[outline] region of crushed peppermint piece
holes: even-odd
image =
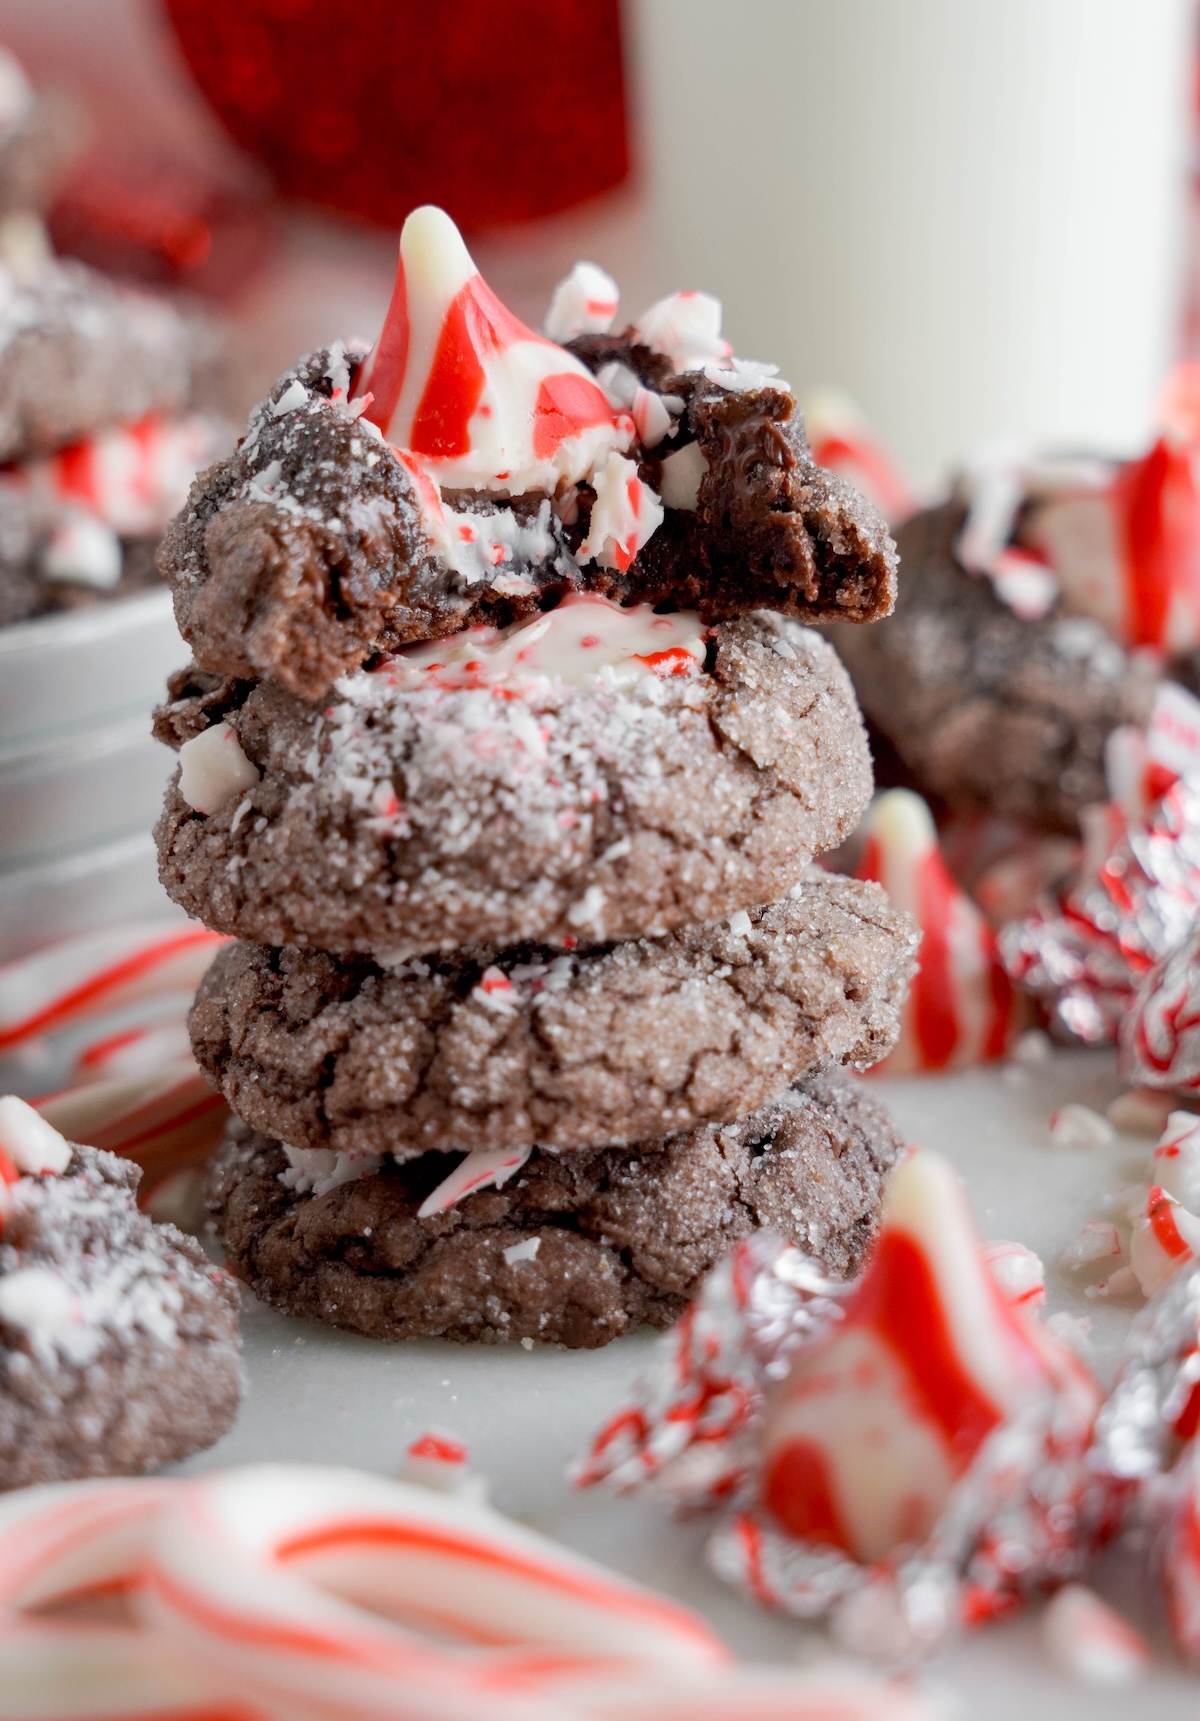
[[[592,926],[598,933],[601,929],[605,898],[604,890],[599,885],[591,885],[582,898],[568,911],[567,919],[574,927]]]
[[[308,392],[298,377],[293,380],[271,407],[272,416],[278,418],[289,412],[303,407],[308,401]]]
[[[76,1298],[61,1276],[47,1267],[29,1266],[0,1276],[0,1322],[51,1341],[80,1317]]]
[[[503,1257],[506,1263],[511,1266],[521,1262],[532,1261],[537,1257],[541,1243],[541,1236],[533,1236],[503,1250]]]
[[[1081,1684],[1099,1689],[1128,1685],[1143,1675],[1150,1658],[1146,1642],[1126,1621],[1088,1587],[1071,1582],[1059,1589],[1047,1604],[1042,1617],[1042,1641],[1048,1657],[1059,1670]]]
[[[61,1174],[70,1163],[72,1151],[69,1143],[29,1104],[15,1095],[0,1097],[0,1151],[18,1172],[26,1174]]]
[[[593,473],[592,481],[596,492],[586,541],[579,548],[579,560],[583,564],[593,560],[600,566],[625,571],[665,517],[659,496],[638,475],[636,464],[615,451],[609,454],[604,465]]]
[[[513,1149],[476,1150],[467,1153],[459,1164],[435,1188],[418,1209],[417,1219],[431,1218],[450,1210],[469,1194],[488,1187],[501,1188],[523,1166],[532,1151],[532,1146]]]
[[[729,917],[728,924],[730,932],[738,936],[748,936],[752,929],[752,924],[748,913],[745,909],[737,911]]]
[[[1120,1235],[1113,1224],[1103,1221],[1089,1221],[1063,1250],[1060,1259],[1063,1265],[1073,1271],[1121,1256],[1123,1251]]]
[[[111,590],[119,583],[123,566],[123,553],[120,541],[112,527],[89,513],[80,511],[55,526],[41,554],[42,571],[46,579],[86,586],[96,590]]]
[[[694,512],[698,505],[700,486],[709,469],[707,461],[698,443],[691,442],[663,458],[661,474],[661,499],[665,507]]]
[[[1092,1149],[1108,1146],[1115,1138],[1115,1131],[1108,1119],[1086,1105],[1071,1102],[1062,1106],[1052,1114],[1049,1124],[1050,1141],[1055,1147]]]
[[[564,343],[583,333],[606,333],[611,327],[619,306],[619,288],[611,276],[596,264],[580,259],[556,286],[550,300],[542,330],[551,341]]]
[[[299,1149],[283,1143],[289,1167],[280,1174],[280,1181],[287,1187],[301,1194],[311,1193],[319,1198],[342,1185],[370,1175],[379,1170],[383,1160],[380,1155],[336,1151],[329,1149]]]
[[[179,790],[185,801],[196,811],[208,816],[217,813],[232,800],[260,782],[260,773],[243,751],[236,733],[227,721],[221,720],[183,744],[179,752],[180,769]]]
[[[722,306],[718,299],[708,294],[695,291],[681,291],[653,303],[638,319],[634,329],[637,340],[669,359],[678,372],[701,370],[713,361],[729,360],[733,348],[721,336]]]

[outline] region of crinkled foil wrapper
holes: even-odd
[[[786,1374],[791,1358],[827,1333],[838,1319],[851,1285],[830,1279],[822,1265],[766,1230],[737,1245],[707,1277],[697,1298],[656,1347],[656,1360],[638,1382],[636,1401],[609,1421],[572,1474],[578,1487],[604,1483],[621,1493],[652,1485],[684,1507],[711,1507],[734,1496],[752,1474],[755,1452],[753,1439],[766,1383]]]
[[[865,1567],[838,1550],[798,1543],[757,1507],[757,1433],[767,1386],[787,1373],[793,1359],[829,1334],[852,1287],[827,1279],[821,1266],[769,1232],[740,1244],[710,1276],[679,1324],[660,1340],[654,1363],[639,1381],[634,1402],[611,1419],[573,1473],[577,1486],[607,1485],[621,1492],[652,1490],[682,1508],[721,1510],[708,1552],[714,1571],[755,1600],[800,1618],[824,1618],[845,1648],[877,1660],[903,1663],[934,1651],[950,1633],[1012,1609],[1031,1588],[1076,1577],[1110,1519],[1107,1484],[1088,1466],[1091,1414],[1051,1392],[985,1442],[925,1544],[897,1560]]]
[[[1150,970],[1121,1026],[1121,1059],[1124,1073],[1141,1085],[1181,1090],[1200,1090],[1200,927],[1195,928],[1179,948]]]
[[[1191,1438],[1195,1408],[1200,1405],[1200,1265],[1185,1266],[1169,1280],[1134,1318],[1123,1349],[1116,1382],[1097,1419],[1092,1462],[1122,1482],[1141,1484],[1166,1474],[1175,1464],[1182,1438]]]
[[[1200,1658],[1200,1445],[1195,1438],[1200,1418],[1200,1263],[1182,1268],[1135,1316],[1123,1350],[1115,1385],[1098,1418],[1091,1462],[1096,1473],[1109,1482],[1110,1496],[1120,1500],[1131,1519],[1147,1536],[1173,1636],[1180,1651],[1190,1659]]]
[[[1069,1038],[1089,1044],[1113,1043],[1134,996],[1150,968],[1181,946],[1200,916],[1200,777],[1181,777],[1139,823],[1127,823],[1105,856],[1085,862],[1080,876],[1059,901],[1003,928],[999,941],[1002,958],[1013,981],[1039,1001],[1054,1027]]]

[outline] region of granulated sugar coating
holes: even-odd
[[[1095,620],[1053,614],[1042,620],[1021,619],[999,599],[987,577],[970,575],[957,560],[953,549],[964,520],[963,505],[952,502],[913,517],[897,533],[904,571],[895,615],[871,629],[840,627],[831,636],[853,675],[866,715],[897,751],[920,788],[957,808],[985,810],[1045,829],[1076,833],[1080,807],[1108,799],[1104,773],[1104,740],[1117,725],[1147,722],[1158,674],[1123,650]]]
[[[135,1474],[184,1457],[213,1443],[233,1422],[242,1392],[237,1289],[229,1275],[211,1265],[198,1244],[169,1225],[155,1225],[135,1207],[138,1167],[109,1153],[78,1145],[61,1175],[19,1178],[10,1188],[13,1207],[5,1221],[0,1254],[0,1489],[85,1476]]]
[[[533,946],[511,951],[468,950],[387,970],[368,958],[340,960],[325,954],[236,943],[220,954],[201,986],[190,1024],[196,1056],[238,1114],[255,1128],[300,1148],[404,1157],[430,1149],[540,1146],[560,1151],[627,1143],[752,1111],[813,1070],[839,1064],[871,1065],[892,1047],[917,941],[909,918],[891,908],[879,887],[813,871],[783,902],[728,921],[566,954]]]
[[[621,689],[544,683],[520,699],[489,689],[400,691],[382,674],[358,673],[340,682],[329,703],[314,709],[272,683],[200,684],[161,712],[159,732],[179,742],[222,715],[262,777],[255,789],[211,816],[198,815],[172,786],[157,830],[162,880],[175,900],[211,927],[268,944],[383,953],[392,959],[470,944],[579,943],[662,933],[682,924],[709,921],[780,898],[801,879],[812,858],[851,832],[871,792],[870,762],[862,723],[845,673],[825,641],[782,618],[761,612],[717,627],[710,670]]]
[[[297,1195],[280,1180],[287,1163],[282,1147],[235,1121],[212,1173],[210,1204],[233,1267],[264,1300],[296,1313],[386,1339],[425,1335],[493,1342],[526,1338],[586,1347],[602,1345],[642,1321],[664,1326],[677,1316],[702,1275],[738,1240],[760,1225],[772,1226],[841,1275],[856,1269],[875,1226],[882,1181],[901,1148],[883,1109],[849,1078],[825,1076],[800,1085],[735,1124],[703,1126],[663,1141],[556,1157],[536,1151],[506,1187],[469,1195],[450,1211],[419,1221],[418,1205],[446,1173],[446,1156],[433,1153],[315,1195]],[[538,1239],[536,1253],[519,1246]]]

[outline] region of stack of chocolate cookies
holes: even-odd
[[[790,392],[766,368],[737,362],[720,339],[715,301],[678,294],[615,336],[616,287],[592,265],[579,265],[556,292],[544,337],[525,328],[490,294],[445,215],[421,209],[405,225],[396,295],[372,352],[336,347],[302,361],[255,411],[236,454],[201,477],[161,554],[197,664],[176,679],[157,728],[182,754],[157,835],[165,887],[206,924],[237,935],[202,985],[191,1020],[196,1055],[237,1115],[212,1177],[211,1208],[231,1265],[267,1302],[385,1338],[425,1335],[599,1345],[640,1321],[666,1323],[733,1240],[769,1223],[844,1273],[860,1261],[897,1143],[880,1109],[839,1071],[886,1055],[913,964],[916,932],[876,886],[821,873],[812,861],[850,834],[871,794],[870,755],[853,693],[834,652],[801,622],[887,613],[894,598],[895,550],[870,506],[812,462]]]

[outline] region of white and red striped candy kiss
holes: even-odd
[[[442,210],[426,205],[410,214],[402,231],[396,283],[384,328],[360,375],[355,395],[373,397],[363,411],[391,442],[409,451],[440,487],[478,489],[511,496],[586,480],[613,452],[624,453],[636,438],[631,416],[615,411],[584,365],[564,349],[521,323],[484,283],[454,223]]]
[[[1143,458],[1120,467],[1110,485],[1071,489],[1034,507],[1022,536],[1045,556],[1059,579],[1068,609],[1095,617],[1120,643],[1179,652],[1200,646],[1200,489],[1194,459],[1200,440],[1200,367],[1183,364],[1168,381],[1161,407],[1163,434]]]
[[[835,387],[821,387],[808,392],[799,403],[814,461],[844,477],[871,500],[889,522],[896,524],[912,513],[915,505],[912,494],[889,453],[874,435],[864,414],[847,394]]]
[[[995,936],[983,916],[953,879],[941,853],[933,820],[924,801],[911,791],[894,788],[876,797],[863,824],[867,841],[855,876],[882,884],[893,904],[913,915],[922,931],[917,972],[903,1010],[900,1040],[878,1069],[888,1074],[958,1067],[1003,1056],[1015,1018],[1012,989],[997,954]]]
[[[1080,1367],[1037,1322],[1017,1313],[988,1270],[960,1182],[948,1164],[933,1154],[918,1151],[896,1168],[885,1193],[880,1234],[858,1286],[826,1342],[800,1354],[789,1375],[770,1392],[763,1421],[761,1499],[769,1514],[798,1541],[836,1546],[861,1563],[882,1560],[903,1544],[920,1543],[933,1527],[954,1488],[990,1435],[1044,1395],[1057,1393],[1065,1380],[1093,1390]]]

